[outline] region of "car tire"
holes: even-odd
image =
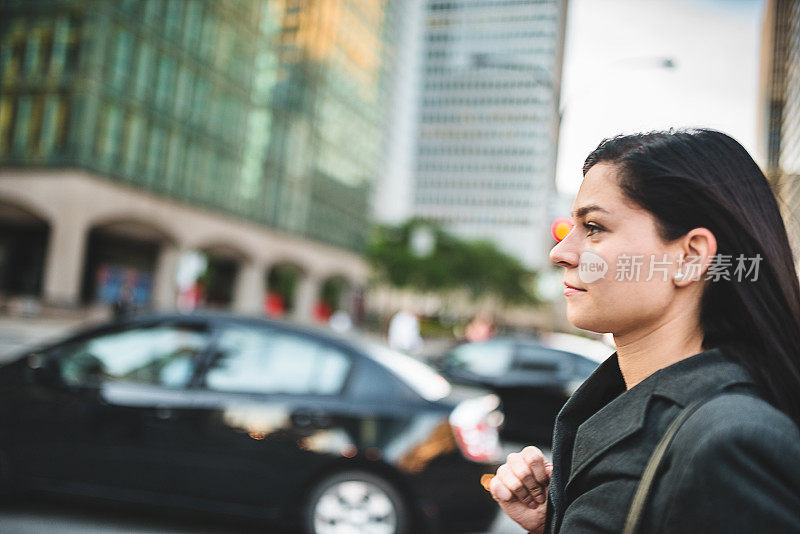
[[[411,519],[408,506],[393,484],[378,476],[368,472],[352,470],[340,472],[327,477],[316,484],[309,494],[304,511],[304,526],[306,534],[335,534],[345,524],[350,526],[353,532],[371,532],[377,534],[408,534]]]

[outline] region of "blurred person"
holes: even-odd
[[[342,333],[350,331],[353,325],[350,315],[345,310],[339,309],[330,316],[329,325],[334,331]]]
[[[421,350],[423,343],[420,333],[420,327],[417,315],[409,309],[404,309],[397,312],[391,319],[388,331],[388,341],[391,348],[411,354],[417,353]]]
[[[619,136],[604,140],[584,161],[582,182],[573,205],[574,228],[550,252],[551,261],[564,268],[566,311],[570,323],[584,330],[613,334],[616,350],[574,393],[556,417],[551,463],[532,445],[509,455],[487,487],[504,512],[531,533],[633,532],[694,533],[800,532],[800,290],[784,223],[767,179],[745,149],[731,137],[710,129],[672,130]],[[720,258],[751,258],[761,268],[751,277],[722,276]],[[627,276],[630,257],[640,255],[643,275],[658,265],[663,276]],[[650,458],[662,462],[645,473]]]
[[[487,314],[479,314],[468,324],[465,330],[464,336],[467,342],[481,342],[489,340],[494,334],[494,322],[491,316]]]
[[[121,319],[132,313],[134,302],[134,289],[131,284],[126,283],[121,286],[117,299],[116,298],[112,305],[113,317],[116,319]]]

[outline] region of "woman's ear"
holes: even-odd
[[[691,230],[678,240],[679,246],[679,261],[674,277],[675,285],[684,286],[692,282],[700,280],[707,271],[717,252],[717,243],[714,234],[706,228],[699,227]]]

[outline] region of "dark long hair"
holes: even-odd
[[[767,400],[800,424],[800,288],[786,229],[774,194],[765,176],[745,149],[729,135],[709,129],[670,130],[618,136],[604,140],[587,158],[583,166],[584,176],[593,165],[603,162],[615,165],[619,186],[626,197],[655,216],[661,239],[668,243],[697,227],[709,228],[717,240],[717,254],[731,255],[733,264],[740,254],[747,258],[761,257],[758,274],[739,281],[733,276],[709,282],[702,296],[701,311],[704,350],[717,347],[741,364],[760,385]]]

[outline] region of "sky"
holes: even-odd
[[[756,146],[756,133],[760,56],[760,37],[764,0],[569,0],[561,100],[562,118],[556,184],[560,193],[574,197],[580,185],[582,164],[587,155],[605,138],[618,134],[674,127],[712,127],[736,138],[760,164]],[[659,58],[671,58],[675,65],[673,69],[661,68]]]

